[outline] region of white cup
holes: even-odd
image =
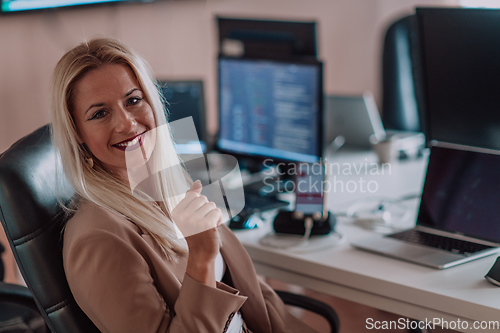
[[[370,138],[371,143],[373,148],[377,155],[379,159],[379,164],[389,163],[393,162],[397,160],[397,154],[398,154],[396,142],[398,142],[392,136],[381,141],[374,139]]]

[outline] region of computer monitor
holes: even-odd
[[[159,80],[158,82],[161,88],[164,97],[167,102],[166,107],[168,111],[167,116],[167,120],[171,122],[185,118],[192,117],[199,141],[194,140],[192,132],[185,136],[181,133],[173,134],[176,141],[176,149],[179,154],[197,154],[201,145],[202,152],[207,152],[208,141],[206,131],[204,89],[203,82],[198,80],[187,80],[183,81],[173,80]]]
[[[219,45],[220,55],[228,55],[224,53],[226,42],[238,41],[243,48],[242,52],[239,56],[247,58],[273,58],[277,59],[290,58],[305,58],[303,57],[317,58],[316,29],[316,23],[313,21],[308,22],[300,21],[258,20],[252,19],[243,19],[218,17],[217,19],[219,34]]]
[[[143,2],[143,0],[0,0],[0,13],[6,13],[19,12],[37,10],[51,9],[63,7],[70,7],[108,3],[129,2],[127,3],[136,2]]]
[[[500,68],[500,10],[488,9],[442,8],[416,8],[418,21],[422,62],[424,109],[427,124],[426,133],[428,141],[433,140],[494,149],[500,149],[500,92],[499,88]]]
[[[269,158],[275,161],[306,162],[314,163],[319,161],[322,155],[322,102],[323,98],[322,79],[322,63],[317,61],[309,62],[292,62],[257,59],[227,58],[221,57],[218,60],[219,75],[218,79],[219,99],[219,133],[217,143],[218,149],[241,156],[249,156]]]

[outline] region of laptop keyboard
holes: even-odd
[[[387,237],[405,241],[444,250],[451,252],[468,256],[480,251],[491,248],[493,247],[462,240],[428,233],[413,229],[389,235]]]

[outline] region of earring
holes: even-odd
[[[88,157],[90,158],[85,158],[85,161],[90,168],[93,168],[94,164],[92,157]]]
[[[94,162],[91,154],[88,148],[85,144],[82,144],[82,151],[84,159],[87,165],[92,169],[94,165]]]

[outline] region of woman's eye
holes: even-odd
[[[136,97],[132,97],[127,100],[127,105],[135,105],[139,103],[142,99],[143,98]]]
[[[91,117],[90,120],[99,119],[103,118],[106,114],[106,111],[103,109],[97,111],[92,115],[92,119]]]

